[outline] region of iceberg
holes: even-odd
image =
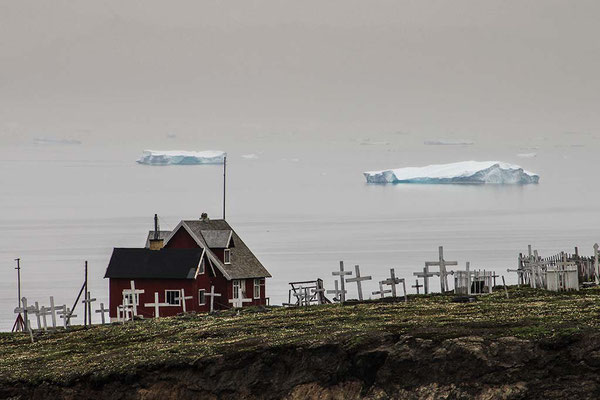
[[[495,161],[466,161],[448,164],[431,165],[422,167],[412,167],[378,171],[363,172],[368,183],[410,183],[435,184],[538,184],[539,176],[534,173],[526,171],[521,166]]]
[[[222,151],[204,151],[200,152],[182,151],[164,151],[144,150],[142,156],[137,161],[138,163],[148,165],[193,165],[216,164],[223,164],[226,153]]]

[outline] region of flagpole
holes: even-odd
[[[224,158],[223,169],[223,220],[227,219],[226,218],[226,169],[227,161],[227,157],[225,154]]]

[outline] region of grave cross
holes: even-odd
[[[597,285],[599,282],[600,284],[600,279],[599,258],[599,247],[598,243],[595,243],[593,247],[594,249],[594,273]]]
[[[104,303],[101,302],[100,305],[100,309],[95,311],[95,313],[100,313],[101,317],[102,325],[106,324],[105,323],[105,313],[108,313],[109,311],[110,310],[104,307]]]
[[[71,324],[71,318],[74,318],[78,316],[73,314],[72,315],[71,309],[65,306],[62,306],[62,308],[58,313],[63,320],[64,326],[64,328],[66,331]]]
[[[89,321],[84,321],[84,325],[89,324],[90,326],[92,325],[91,318],[91,303],[97,301],[97,299],[95,298],[91,298],[90,299],[91,295],[89,291],[85,293],[85,298],[82,302],[87,310],[87,314]]]
[[[134,320],[133,315],[133,306],[129,304],[129,299],[126,295],[123,298],[123,304],[117,306],[117,320],[121,322],[121,312],[122,314],[122,320],[123,324],[126,322],[129,317],[130,314],[132,322]]]
[[[391,290],[384,290],[383,286],[384,282],[385,281],[379,281],[379,291],[373,291],[372,294],[375,295],[380,295],[381,298],[384,298],[386,293],[391,293]]]
[[[154,307],[155,311],[154,314],[154,318],[159,318],[160,316],[159,311],[160,307],[165,307],[170,305],[167,303],[160,303],[159,300],[159,293],[155,291],[154,299],[154,303],[145,303],[144,306],[147,307]]]
[[[51,310],[50,309],[45,307],[46,306],[42,306],[41,308],[40,306],[40,312],[39,312],[42,318],[43,326],[44,331],[47,331],[47,320],[46,316],[51,314]]]
[[[32,306],[28,307],[27,304],[27,299],[23,296],[21,300],[20,306],[14,309],[14,313],[21,314],[22,312],[23,316],[24,330],[28,332],[31,328],[29,320],[29,312],[35,312],[35,308]]]
[[[415,285],[410,286],[417,289],[416,290],[417,294],[421,294],[419,292],[419,288],[423,287],[424,286],[419,284],[419,280],[417,278],[416,281]]]
[[[500,276],[498,275],[497,275],[495,271],[492,271],[491,274],[492,274],[491,277],[493,280],[493,287],[497,286],[496,285],[496,278]]]
[[[299,306],[307,305],[309,304],[310,298],[309,291],[307,287],[301,287],[296,291],[295,290],[294,295],[297,299],[298,303]]]
[[[240,290],[240,294],[239,297],[235,298],[229,300],[229,303],[232,303],[233,308],[242,308],[244,303],[252,302],[252,299],[248,298],[244,298]]]
[[[406,291],[405,280],[402,278],[398,278],[395,276],[395,272],[393,268],[391,268],[390,271],[390,278],[386,279],[381,283],[391,286],[391,289],[392,297],[397,297],[396,289],[396,285],[400,283],[402,283],[404,292],[405,301],[407,301],[407,296]]]
[[[50,309],[52,320],[52,325],[55,330],[56,327],[56,313],[57,309],[55,307],[54,300],[53,296],[50,296]]]
[[[340,278],[340,301],[342,304],[345,300],[345,295],[347,292],[345,289],[345,280],[344,276],[347,275],[352,275],[352,271],[345,271],[344,268],[344,262],[340,260],[340,267],[339,271],[336,271],[332,272],[333,277],[334,276],[339,276]]]
[[[414,272],[413,275],[424,279],[424,293],[427,294],[429,293],[429,278],[441,275],[437,272],[430,272],[428,268],[428,264],[423,268],[423,272]]]
[[[362,285],[362,281],[370,280],[373,278],[370,276],[361,276],[360,272],[360,268],[359,265],[355,265],[355,277],[346,279],[346,282],[351,283],[356,281],[357,287],[359,300],[361,301],[363,300]]]
[[[38,330],[41,330],[42,328],[41,321],[41,317],[39,304],[37,301],[33,304],[36,304],[32,307],[32,311],[35,313],[37,322],[37,326]]]
[[[455,261],[445,261],[443,255],[443,246],[439,246],[439,260],[435,262],[425,262],[426,267],[435,266],[439,266],[439,273],[441,289],[442,294],[448,290],[448,284],[447,275],[450,275],[447,271],[446,266],[456,266],[459,264]]]
[[[130,283],[131,287],[129,290],[123,290],[123,296],[131,295],[131,305],[133,314],[132,317],[132,321],[135,316],[137,316],[137,310],[138,302],[136,298],[137,297],[136,295],[142,294],[146,291],[140,290],[135,288],[135,281],[131,279]]]
[[[209,293],[205,293],[205,297],[206,296],[210,297],[210,313],[213,313],[214,311],[214,299],[215,297],[219,297],[222,295],[214,292],[214,285],[211,285],[211,290]]]
[[[334,294],[334,300],[336,300],[340,302],[341,303],[343,303],[343,295],[345,294],[345,290],[341,290],[339,289],[338,280],[335,280],[334,283],[335,290],[327,290],[326,293],[329,294]]]
[[[186,300],[190,300],[193,299],[193,296],[185,296],[185,292],[183,288],[180,291],[181,295],[180,300],[182,305],[183,313],[187,313]]]

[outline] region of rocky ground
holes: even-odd
[[[196,315],[142,322],[121,326],[115,325],[38,335],[33,345],[25,335],[0,334],[0,398],[25,399],[234,399],[568,399],[600,399],[600,370],[599,289],[589,289],[578,293],[556,294],[527,289],[511,288],[509,300],[500,292],[471,303],[454,303],[451,296],[411,296],[409,303],[381,302],[313,307],[301,310],[279,309],[258,309],[212,316]]]

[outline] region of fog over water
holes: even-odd
[[[134,163],[144,149],[228,151],[228,220],[274,276],[267,282],[267,294],[276,305],[287,299],[287,281],[322,278],[332,287],[331,273],[341,258],[350,266],[360,263],[363,273],[382,280],[393,266],[399,276],[409,278],[437,255],[437,245],[445,245],[448,259],[504,273],[511,283],[516,278],[505,270],[516,265],[517,255],[531,242],[544,255],[579,246],[582,253],[590,255],[600,227],[596,160],[600,134],[600,51],[597,2],[532,1],[522,2],[487,1],[337,1],[323,2],[259,1],[201,2],[105,1],[88,4],[59,1],[0,2],[0,330],[11,329],[16,301],[14,258],[22,258],[23,295],[47,305],[49,295],[71,306],[81,283],[84,260],[89,260],[92,295],[107,304],[107,281],[102,279],[113,247],[142,247],[154,213],[160,214],[162,229],[172,228],[182,219],[221,215],[221,166],[148,167]],[[518,164],[541,175],[539,186],[366,185],[362,171],[466,160],[499,160]],[[470,145],[424,145],[426,141],[474,142]]]

